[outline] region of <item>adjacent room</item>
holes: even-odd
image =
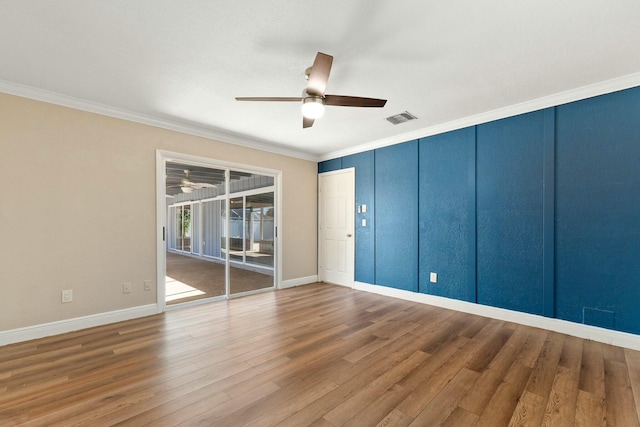
[[[318,3],[266,0],[261,2],[140,0],[9,0],[0,2],[0,253],[0,425],[361,426],[640,425],[640,143],[640,3],[635,0],[603,1],[327,1]]]
[[[165,183],[167,203],[166,222],[166,256],[165,303],[171,305],[191,301],[238,295],[274,287],[275,186],[273,177],[234,170],[229,172],[229,183],[225,179],[226,171],[222,169],[167,162]],[[229,188],[229,208],[226,204],[226,188]],[[229,289],[227,289],[227,269],[229,273]]]

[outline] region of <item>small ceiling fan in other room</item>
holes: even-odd
[[[307,86],[303,91],[301,97],[236,97],[236,101],[256,101],[279,102],[302,102],[303,128],[311,127],[316,119],[322,117],[325,106],[368,107],[383,107],[387,101],[383,99],[324,94],[325,92],[333,60],[333,56],[318,52],[312,66],[308,68],[305,72],[308,81]]]
[[[179,187],[183,193],[190,193],[197,189],[206,188],[215,188],[217,186],[209,183],[199,182],[194,182],[189,179],[190,170],[186,169],[184,170],[185,178],[182,178],[180,184],[170,186],[167,188],[175,187]]]

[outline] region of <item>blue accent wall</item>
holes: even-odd
[[[640,88],[635,88],[557,107],[556,120],[557,145],[556,188],[556,302],[557,318],[640,334],[640,311],[637,306],[640,301]]]
[[[467,280],[470,267],[475,271],[475,254],[471,258],[468,241],[471,234],[475,246],[475,230],[469,220],[470,215],[475,216],[475,209],[470,210],[469,198],[475,199],[475,191],[469,188],[470,173],[474,173],[469,167],[469,162],[475,162],[475,131],[473,127],[456,131],[421,139],[419,145],[419,292],[463,300],[476,302],[475,279],[472,284]],[[430,272],[438,273],[437,283],[430,283]]]
[[[376,284],[417,292],[418,288],[418,140],[408,142],[375,150],[375,274]]]
[[[355,168],[355,202],[356,206],[355,221],[355,281],[367,283],[375,283],[375,196],[374,192],[375,172],[375,151],[370,151],[342,157],[342,168]],[[366,205],[366,212],[358,212],[358,206]],[[366,226],[362,226],[362,219],[366,220]]]
[[[536,314],[543,314],[542,244],[543,240],[542,221],[543,181],[543,153],[544,113],[539,111],[477,126],[477,303]]]
[[[356,170],[356,206],[366,204],[368,213],[356,213],[356,281],[446,297],[633,333],[640,334],[640,217],[640,91],[638,87],[416,140],[319,163],[319,173],[353,166]],[[429,281],[430,271],[439,274],[436,285]],[[368,226],[360,227],[361,219],[366,217]]]
[[[318,173],[322,173],[329,172],[342,169],[342,158],[336,158],[338,159],[333,159],[321,162],[318,163]]]

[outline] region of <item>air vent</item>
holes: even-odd
[[[417,119],[417,117],[406,111],[405,112],[392,116],[386,118],[386,121],[387,120],[394,125],[396,125],[412,120]]]

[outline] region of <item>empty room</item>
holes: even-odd
[[[639,426],[640,422],[640,23],[639,1],[349,1],[302,2],[268,0],[258,2],[141,0],[2,0],[0,12],[0,426],[561,426]]]

